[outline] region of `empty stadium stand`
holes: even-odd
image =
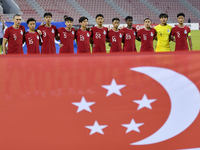
[[[190,18],[194,22],[199,22],[200,18],[192,11],[184,6],[181,0],[123,0],[108,0],[115,4],[115,6],[119,6],[120,10],[116,10],[107,3],[107,0],[13,0],[17,3],[21,10],[21,14],[24,22],[30,17],[34,17],[38,22],[43,21],[43,12],[52,12],[53,16],[53,21],[63,21],[63,16],[67,14],[68,16],[72,16],[74,19],[74,24],[78,24],[78,20],[84,13],[81,12],[87,12],[84,14],[89,14],[88,18],[90,18],[89,22],[95,18],[96,14],[101,13],[105,16],[105,23],[111,23],[112,18],[117,17],[121,19],[121,23],[125,23],[124,19],[125,17],[118,11],[122,10],[126,14],[133,16],[135,22],[139,23],[143,23],[144,18],[148,17],[151,18],[153,23],[159,23],[158,13],[155,13],[150,6],[144,5],[144,1],[149,4],[150,4],[160,12],[163,12],[168,14],[173,22],[177,22],[176,15],[181,12],[186,13],[186,22]],[[200,14],[200,5],[199,0],[188,0],[186,1],[194,7],[196,12]],[[13,14],[9,15],[1,14],[3,19],[6,21],[11,21]],[[75,2],[79,7],[72,6]],[[33,6],[37,4],[39,8]]]

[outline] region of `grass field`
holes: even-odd
[[[192,32],[191,30],[192,38],[193,46],[193,50],[200,50],[200,30],[193,30]],[[139,51],[141,43],[142,42],[140,42],[136,40],[136,47],[138,51]],[[175,47],[175,43],[174,42],[170,42],[170,46],[172,51],[174,51]],[[108,45],[108,42],[106,45],[107,52],[109,52],[110,48]],[[154,40],[154,48],[155,46],[157,42],[157,41]]]

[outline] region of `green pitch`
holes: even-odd
[[[192,38],[193,46],[193,50],[200,50],[200,30],[193,30],[192,32],[191,30]],[[138,51],[139,51],[141,43],[142,42],[140,42],[136,40],[136,47]],[[175,43],[174,42],[170,42],[170,46],[172,51],[174,51],[175,47]],[[110,48],[108,45],[108,42],[106,45],[107,52],[109,52]],[[154,40],[154,48],[155,46],[157,42],[157,41]]]

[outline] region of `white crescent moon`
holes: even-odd
[[[145,74],[146,75],[152,78],[162,85],[163,87],[167,92],[170,98],[171,102],[171,110],[168,118],[165,123],[160,129],[150,136],[140,141],[133,143],[130,144],[133,145],[144,145],[153,144],[167,140],[179,134],[188,128],[194,121],[198,115],[200,110],[200,96],[199,91],[195,84],[186,77],[183,75],[169,69],[157,67],[137,67],[135,68],[131,68],[130,70]]]

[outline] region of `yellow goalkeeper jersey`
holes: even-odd
[[[160,24],[154,27],[155,31],[156,29],[157,35],[157,43],[156,50],[154,51],[159,52],[166,52],[170,51],[170,47],[169,42],[171,35],[170,35],[172,30],[172,26],[168,25],[164,26],[161,26]]]

